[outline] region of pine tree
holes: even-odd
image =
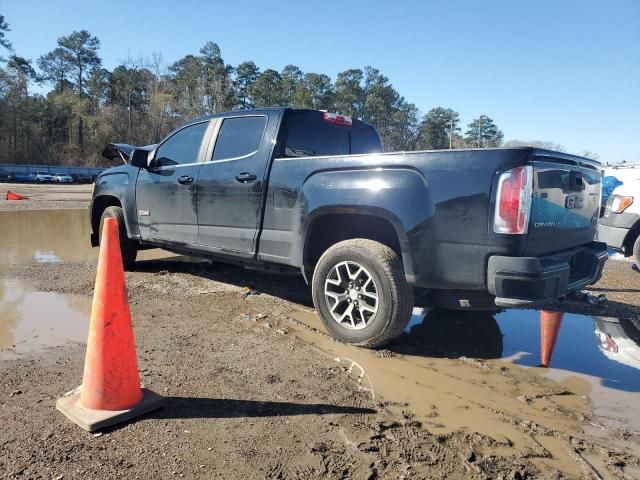
[[[268,107],[279,106],[283,103],[282,96],[282,78],[278,72],[272,69],[266,69],[256,77],[256,81],[252,86],[249,92],[255,107]]]
[[[496,147],[501,145],[503,138],[503,133],[494,123],[492,119],[485,115],[481,115],[481,116],[473,120],[468,126],[465,140],[471,147],[482,148]]]
[[[335,83],[335,111],[339,113],[356,117],[360,117],[363,109],[365,93],[362,86],[363,76],[363,71],[359,69],[351,69],[338,73]]]
[[[259,73],[259,69],[253,61],[247,61],[239,64],[235,71],[235,75],[234,86],[236,90],[237,106],[242,109],[252,108],[253,102],[251,96],[251,90],[256,81],[257,77]]]
[[[443,149],[452,148],[454,135],[461,129],[458,127],[459,121],[459,113],[449,108],[437,107],[432,109],[424,116],[420,126],[419,137],[419,147],[425,149]]]
[[[0,14],[0,46],[5,48],[6,50],[13,51],[13,48],[11,43],[6,36],[6,32],[10,32],[9,24],[5,20],[4,16]]]
[[[100,67],[101,61],[97,53],[100,45],[100,40],[85,30],[72,32],[69,36],[58,37],[58,47],[38,60],[38,65],[44,72],[43,78],[51,82],[60,82],[60,89],[64,90],[64,83],[67,78],[73,78],[75,82],[73,84],[80,101],[76,103],[75,111],[77,119],[77,141],[81,156],[85,152],[84,132],[84,118],[85,113],[82,102],[86,92],[85,80],[92,69]]]

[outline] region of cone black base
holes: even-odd
[[[129,420],[163,407],[164,403],[163,397],[147,389],[142,388],[143,399],[131,409],[115,411],[86,409],[78,405],[80,395],[79,388],[67,395],[58,399],[55,407],[73,422],[88,432],[92,432],[106,428],[115,424]]]

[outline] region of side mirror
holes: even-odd
[[[148,168],[149,164],[148,163],[149,151],[141,149],[133,149],[130,154],[130,165],[139,168]]]

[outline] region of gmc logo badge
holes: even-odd
[[[581,209],[583,206],[583,197],[578,195],[570,195],[566,197],[565,204],[565,208],[570,209]]]

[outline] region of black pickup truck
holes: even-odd
[[[97,178],[90,209],[93,245],[98,246],[101,218],[116,217],[120,224],[122,257],[126,268],[133,267],[138,249],[157,247],[179,253],[271,269],[299,271],[312,286],[313,302],[326,328],[339,340],[367,347],[383,346],[403,331],[415,305],[465,309],[490,309],[541,304],[598,281],[608,253],[604,244],[593,241],[600,205],[600,164],[586,158],[534,148],[484,149],[385,153],[375,128],[350,117],[317,111],[275,108],[225,113],[194,120],[173,131],[160,144],[141,147],[110,143],[102,154],[109,158],[120,158],[127,163],[105,171]]]

